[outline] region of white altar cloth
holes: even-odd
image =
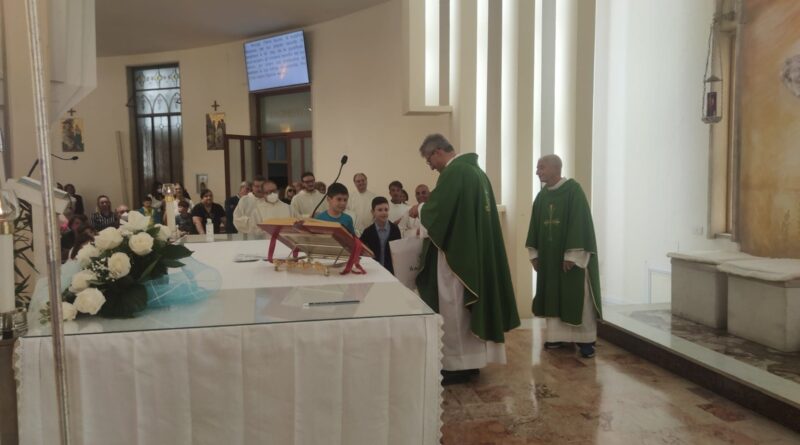
[[[295,273],[295,286],[241,289],[237,278],[245,273],[230,271],[240,267],[261,267],[268,283],[282,283],[269,263],[223,264],[224,289],[217,295],[193,305],[149,311],[128,320],[86,319],[67,323],[66,347],[70,398],[70,425],[74,444],[371,444],[439,444],[441,421],[440,350],[441,318],[398,282],[354,283],[345,281],[364,277],[329,277],[339,284],[309,286]],[[58,429],[50,338],[45,327],[34,326],[28,336],[18,340],[15,367],[18,383],[19,434],[21,444],[56,444]],[[222,262],[225,252],[236,246],[215,243],[206,245],[189,245],[199,260],[214,265],[205,254],[213,251]],[[359,299],[359,304],[307,307],[307,302]]]
[[[276,272],[273,265],[265,261],[238,263],[232,263],[237,254],[256,255],[266,257],[267,251],[267,240],[249,240],[206,243],[192,243],[186,245],[190,250],[194,251],[193,258],[224,272],[223,277],[222,289],[244,289],[262,287],[275,287],[294,286],[298,281],[298,276],[302,276],[302,283],[306,285],[373,282],[397,282],[396,278],[378,263],[370,258],[362,258],[361,262],[367,274],[356,274],[338,275],[332,269],[331,276],[326,277],[318,273],[304,273],[300,275],[296,272]],[[288,257],[291,251],[278,242],[275,252],[275,258]]]

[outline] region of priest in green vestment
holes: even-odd
[[[448,377],[459,379],[476,374],[478,369],[492,362],[505,363],[504,333],[520,325],[499,218],[492,188],[487,176],[478,165],[475,153],[457,154],[450,143],[441,134],[427,136],[419,150],[429,166],[440,173],[435,189],[430,194],[426,203],[416,206],[408,211],[411,218],[419,216],[421,224],[420,231],[424,241],[422,253],[422,266],[417,279],[417,286],[423,300],[443,317],[443,366],[446,384]]]
[[[557,155],[547,155],[538,160],[536,172],[543,185],[534,202],[526,245],[529,251],[532,264],[537,274],[537,282],[533,305],[533,314],[538,317],[546,317],[545,347],[552,349],[575,343],[584,357],[589,358],[595,356],[596,320],[602,316],[598,261],[594,227],[587,199],[580,185],[573,179],[561,177],[562,161]]]

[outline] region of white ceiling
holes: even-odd
[[[383,0],[96,0],[97,42],[97,56],[109,56],[157,52],[207,46],[305,26],[330,20],[387,1]]]

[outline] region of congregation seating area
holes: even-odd
[[[703,251],[699,252],[674,252],[668,254],[672,263],[672,314],[717,329],[725,329],[731,334],[764,345],[782,352],[800,352],[800,259],[760,258],[740,252]]]

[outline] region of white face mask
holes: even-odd
[[[273,193],[268,194],[266,197],[267,202],[271,203],[275,204],[274,203],[278,202],[279,199],[278,194],[273,192]]]

